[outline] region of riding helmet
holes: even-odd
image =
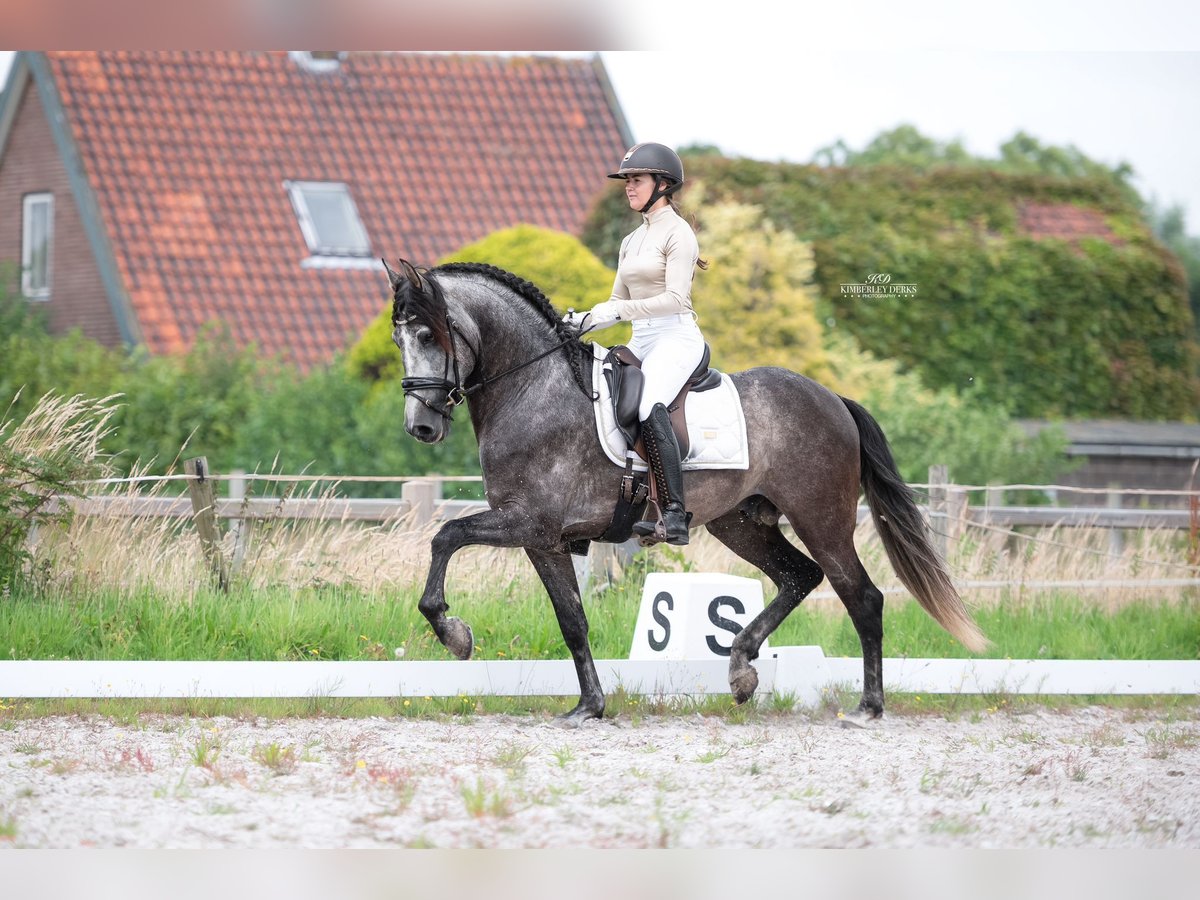
[[[630,149],[625,155],[618,171],[609,175],[610,178],[622,179],[629,175],[645,173],[664,176],[673,182],[676,187],[684,182],[684,173],[682,161],[675,151],[661,143],[639,143]]]

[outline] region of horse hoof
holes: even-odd
[[[586,707],[581,703],[569,712],[558,716],[554,720],[554,724],[563,728],[576,729],[581,727],[586,721],[603,719],[603,706],[598,711],[590,707]]]
[[[864,729],[870,727],[882,719],[882,713],[876,714],[864,709],[860,708],[848,713],[839,713],[838,718],[838,722],[843,728],[856,729]]]
[[[744,703],[752,697],[756,690],[759,682],[757,671],[750,665],[735,674],[731,674],[730,685],[736,703],[740,705]]]
[[[446,620],[443,642],[444,646],[459,660],[468,660],[472,656],[474,644],[472,628],[458,617],[451,617]]]

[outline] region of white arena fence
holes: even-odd
[[[263,662],[198,661],[0,661],[0,698],[396,698],[504,696],[578,696],[578,684],[571,660],[342,662],[334,661]],[[1200,693],[1200,661],[925,659],[884,659],[885,690],[922,694],[1103,695],[1186,695]],[[819,647],[776,647],[754,663],[760,678],[757,697],[786,696],[806,706],[819,705],[829,692],[840,688],[862,690],[862,659],[826,657]],[[596,660],[603,690],[657,697],[729,696],[728,663],[723,659],[700,660]]]

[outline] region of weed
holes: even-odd
[[[1118,747],[1124,745],[1125,740],[1118,730],[1110,723],[1105,724],[1090,731],[1085,738],[1084,743],[1094,748],[1105,747]]]
[[[120,765],[127,767],[137,766],[144,772],[153,772],[155,769],[155,764],[149,753],[139,747],[132,753],[126,749],[121,751],[120,761]]]
[[[1046,763],[1046,759],[1041,759],[1028,764],[1021,774],[1026,777],[1036,776],[1042,774]]]
[[[18,833],[16,820],[10,816],[0,821],[0,841],[14,841]]]
[[[1166,725],[1149,727],[1143,734],[1147,744],[1148,756],[1155,759],[1167,759],[1173,751],[1181,749],[1189,749],[1197,746],[1200,741],[1200,736],[1197,732],[1181,728],[1175,728],[1168,724]]]
[[[1068,752],[1063,759],[1063,767],[1066,774],[1072,781],[1079,782],[1085,782],[1089,768],[1087,763],[1080,759],[1079,753],[1074,752]]]
[[[284,747],[275,742],[257,746],[252,754],[252,758],[272,771],[275,776],[279,776],[289,774],[295,770],[297,763],[295,748],[290,746]]]
[[[208,733],[203,733],[191,749],[189,757],[195,766],[211,770],[214,766],[222,751],[222,747],[217,737]]]
[[[974,824],[967,820],[952,816],[944,816],[938,815],[929,826],[929,832],[958,836],[970,833],[975,830]]]
[[[515,742],[506,742],[492,759],[495,765],[506,770],[513,775],[520,775],[524,773],[526,759],[532,751],[532,747],[523,747]]]
[[[477,778],[474,787],[463,784],[460,790],[468,813],[473,817],[478,818],[489,816],[496,818],[506,818],[512,815],[511,801],[507,796],[499,791],[492,790],[481,778]]]
[[[700,754],[696,757],[696,761],[703,764],[711,763],[728,755],[730,751],[730,747],[718,747]]]
[[[939,770],[935,771],[926,767],[921,776],[919,784],[919,791],[923,794],[931,794],[937,789],[946,774],[945,770]]]
[[[575,754],[570,746],[565,745],[552,752],[559,768],[565,769],[567,765],[575,759]]]
[[[52,774],[59,775],[70,774],[80,767],[81,761],[77,759],[59,758],[50,762],[49,770]]]
[[[42,749],[39,745],[25,742],[15,745],[13,749],[18,753],[28,755],[35,755],[41,753]]]

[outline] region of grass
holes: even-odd
[[[11,659],[186,660],[393,660],[399,646],[406,660],[449,659],[416,608],[416,588],[388,596],[341,585],[296,590],[243,588],[228,596],[214,589],[199,590],[189,602],[166,602],[147,588],[132,594],[113,589],[47,597],[19,590],[0,606],[0,633],[6,636],[2,655]],[[1104,610],[1080,596],[1056,593],[1010,605],[999,604],[976,609],[976,618],[994,645],[985,656],[996,658],[1107,659],[1194,659],[1200,657],[1200,603],[1147,601]],[[508,591],[451,596],[452,610],[470,621],[476,638],[476,659],[569,659],[548,600],[530,587],[510,585]],[[885,656],[960,657],[969,655],[912,600],[895,599],[884,605]],[[640,591],[631,586],[606,591],[587,602],[592,650],[597,658],[626,658],[640,600]],[[818,645],[830,656],[858,656],[862,651],[849,617],[840,611],[800,607],[770,639],[775,646]]]

